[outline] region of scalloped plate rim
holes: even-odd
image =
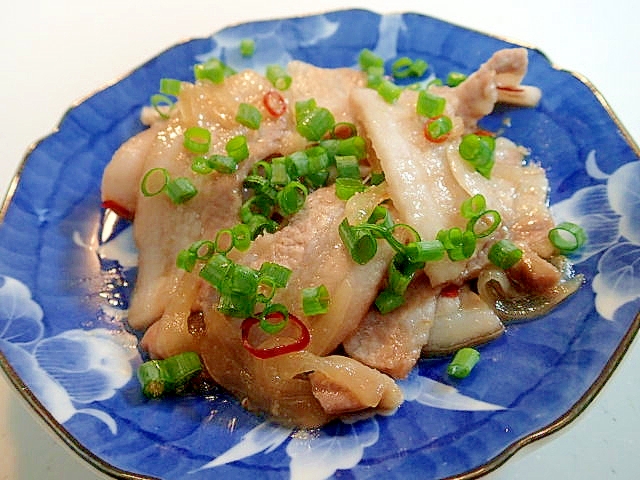
[[[7,210],[11,204],[25,167],[31,155],[40,144],[58,133],[62,124],[70,112],[97,95],[118,84],[174,48],[197,41],[208,40],[225,30],[244,25],[301,19],[332,14],[346,14],[352,12],[365,12],[383,17],[391,15],[404,15],[408,14],[431,19],[494,39],[504,41],[536,52],[542,56],[554,70],[570,74],[589,89],[604,109],[636,156],[640,157],[640,149],[601,93],[586,77],[577,72],[565,69],[552,62],[547,54],[538,48],[509,38],[488,33],[415,11],[407,11],[381,14],[372,10],[359,8],[347,8],[343,9],[290,16],[271,17],[258,19],[252,21],[231,23],[206,37],[192,37],[175,43],[165,48],[142,63],[73,102],[66,111],[52,130],[33,142],[26,150],[10,183],[0,207],[0,224],[3,223]],[[557,419],[504,447],[502,451],[479,466],[461,474],[447,477],[443,480],[465,480],[480,477],[498,468],[523,447],[563,429],[580,415],[597,396],[612,375],[640,330],[640,312],[638,312],[600,373],[584,394]],[[0,366],[10,384],[18,391],[20,397],[37,415],[36,419],[44,421],[60,441],[89,464],[101,472],[116,478],[136,480],[160,480],[157,477],[130,472],[109,463],[84,446],[60,423],[51,414],[35,396],[0,350]]]

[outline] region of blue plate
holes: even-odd
[[[102,171],[120,144],[143,128],[137,116],[164,76],[190,80],[193,64],[215,55],[237,68],[250,67],[261,71],[266,64],[298,59],[325,67],[354,66],[361,48],[371,48],[390,62],[402,54],[429,61],[429,73],[443,78],[451,70],[470,73],[499,49],[514,44],[417,14],[379,15],[368,11],[348,10],[307,17],[244,24],[170,48],[116,83],[69,110],[57,130],[28,153],[18,183],[3,207],[0,234],[0,362],[21,393],[64,441],[100,470],[125,478],[242,479],[258,474],[263,478],[440,478],[464,475],[467,479],[497,467],[523,445],[565,425],[583,409],[607,380],[640,326],[640,240],[639,157],[638,148],[592,88],[574,74],[553,68],[541,52],[529,49],[530,67],[525,83],[539,86],[545,94],[535,109],[498,109],[482,124],[488,129],[505,128],[505,135],[531,149],[531,159],[547,168],[551,189],[551,202],[556,220],[572,220],[585,226],[591,242],[575,261],[577,271],[587,278],[583,288],[552,314],[533,322],[510,326],[503,337],[481,348],[482,364],[466,380],[455,382],[445,374],[445,360],[422,360],[402,386],[406,400],[394,415],[332,425],[314,432],[292,432],[246,413],[234,399],[215,389],[207,396],[148,401],[141,396],[134,372],[140,361],[136,336],[125,328],[127,302],[135,279],[136,256],[131,247],[130,225],[104,215],[99,201]],[[248,60],[238,55],[238,41],[246,36],[257,40],[256,54]]]

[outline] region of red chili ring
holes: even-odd
[[[133,214],[129,210],[125,208],[115,201],[111,200],[106,200],[102,202],[102,208],[111,210],[119,216],[129,220],[133,219]]]
[[[287,105],[284,99],[276,90],[271,90],[263,96],[263,103],[265,107],[271,115],[275,117],[279,117],[285,113],[287,108]]]
[[[242,343],[244,348],[255,357],[262,359],[267,359],[286,354],[300,351],[307,347],[310,342],[310,333],[306,325],[295,316],[289,313],[289,319],[296,324],[300,331],[300,337],[295,341],[291,343],[264,349],[254,347],[249,341],[249,335],[252,328],[260,323],[260,319],[253,317],[246,318],[241,325]]]
[[[433,122],[439,119],[443,115],[437,115],[439,116],[429,118],[424,124],[423,133],[426,139],[431,142],[436,143],[442,143],[446,141],[449,137],[451,133],[446,133],[436,138],[431,135],[427,127]]]

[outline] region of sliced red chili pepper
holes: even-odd
[[[454,284],[450,284],[444,287],[443,287],[440,293],[441,296],[449,298],[454,298],[458,297],[459,293],[459,286],[458,286]]]
[[[425,123],[423,131],[425,138],[431,142],[436,143],[443,143],[449,138],[450,134],[450,130],[445,133],[443,133],[436,137],[433,136],[430,130],[430,125],[441,120],[441,119],[446,116],[441,115],[429,118]]]
[[[258,348],[250,343],[249,336],[252,329],[260,324],[260,319],[254,317],[250,317],[244,320],[241,325],[242,342],[245,349],[254,356],[261,359],[267,359],[286,354],[300,351],[307,347],[310,342],[310,332],[304,323],[298,319],[295,315],[289,314],[289,320],[296,326],[299,331],[299,335],[297,339],[291,343],[283,344],[268,348]]]
[[[287,108],[286,102],[280,93],[274,90],[271,90],[263,96],[263,103],[265,107],[271,115],[275,117],[279,117],[285,113]]]
[[[102,202],[102,208],[111,210],[119,216],[128,220],[132,220],[134,216],[130,211],[122,206],[118,203],[112,200],[106,200]]]
[[[476,135],[481,136],[493,137],[497,136],[492,132],[485,129],[479,128],[477,128],[474,132]]]
[[[499,90],[511,92],[523,92],[524,90],[523,88],[517,87],[499,86],[495,87]]]

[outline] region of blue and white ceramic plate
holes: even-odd
[[[640,171],[639,150],[592,87],[573,74],[554,68],[541,52],[532,49],[526,83],[541,87],[545,95],[535,109],[499,109],[483,123],[489,129],[505,128],[505,135],[531,149],[531,160],[546,166],[551,186],[551,203],[557,220],[573,220],[588,230],[589,246],[573,261],[587,280],[583,288],[553,313],[534,322],[509,326],[503,337],[481,348],[482,363],[467,380],[455,382],[445,374],[446,360],[422,360],[402,386],[406,399],[395,415],[333,425],[313,432],[293,432],[246,413],[235,400],[219,391],[209,396],[147,401],[141,395],[134,372],[140,361],[136,337],[126,329],[127,303],[135,279],[136,253],[131,247],[130,226],[103,216],[99,190],[103,169],[120,144],[143,128],[137,117],[163,77],[191,79],[192,65],[214,55],[236,68],[249,67],[261,70],[267,64],[299,59],[324,67],[355,66],[360,49],[367,47],[390,61],[402,55],[428,60],[431,75],[443,77],[450,71],[472,72],[496,50],[514,44],[417,14],[383,15],[352,9],[315,16],[244,24],[170,48],[121,80],[71,109],[61,122],[58,131],[41,141],[26,157],[18,183],[3,207],[0,234],[0,361],[9,378],[61,438],[97,468],[112,475],[133,478],[193,479],[300,478],[471,478],[497,467],[520,447],[565,425],[587,405],[611,374],[638,329],[640,321]],[[256,55],[246,60],[237,52],[240,38],[256,39]]]

